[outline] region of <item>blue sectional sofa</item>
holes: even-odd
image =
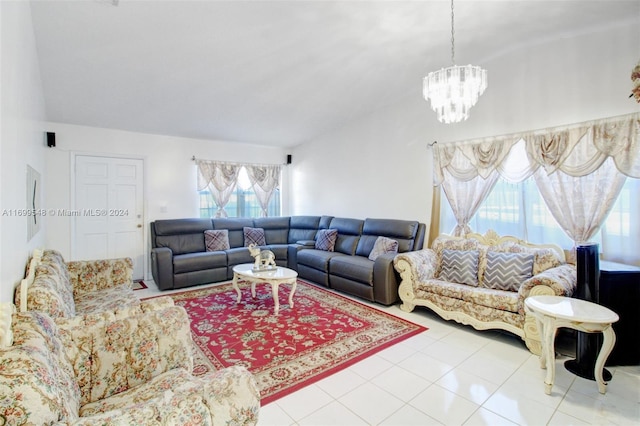
[[[180,219],[158,220],[151,222],[151,266],[153,278],[161,290],[181,288],[232,279],[234,265],[253,262],[245,240],[245,228],[257,228],[263,230],[266,243],[260,248],[271,250],[278,265],[288,267],[297,271],[300,278],[372,301],[387,305],[398,302],[399,277],[393,266],[394,253],[382,254],[372,261],[368,258],[379,236],[397,241],[398,253],[423,249],[426,226],[416,221],[389,219],[358,219],[327,216],[292,216],[287,217],[249,218]],[[229,249],[207,252],[204,233],[209,230],[228,230]],[[317,231],[337,229],[337,234],[333,251],[323,250],[316,248]]]

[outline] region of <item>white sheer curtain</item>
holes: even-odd
[[[468,220],[472,215],[455,212],[464,204],[462,200],[469,198],[469,182],[477,176],[488,177],[495,173],[512,182],[520,182],[534,175],[538,187],[548,207],[570,237],[576,242],[587,241],[601,226],[627,177],[640,178],[640,113],[580,124],[569,128],[554,128],[541,131],[433,146],[434,168],[434,186],[442,183],[458,222],[456,232],[469,229]],[[476,199],[486,199],[487,192],[477,189],[480,193],[476,195]],[[466,203],[470,210],[477,207],[475,203]],[[513,157],[520,151],[520,160],[514,161]],[[522,154],[522,143],[526,151],[526,161]],[[462,217],[468,223],[460,223]]]
[[[445,195],[448,200],[457,222],[457,223],[451,235],[462,236],[473,231],[468,224],[486,197],[492,190],[498,177],[498,173],[492,173],[488,179],[477,176],[470,180],[464,181],[455,181],[452,179],[445,179],[442,184]],[[445,176],[450,176],[448,172],[445,172]]]
[[[559,171],[549,175],[543,169],[539,169],[534,175],[536,184],[553,216],[568,236],[577,244],[590,241],[600,228],[614,204],[627,177],[618,171],[611,160],[604,163],[597,169],[588,175],[575,177]]]
[[[224,208],[227,204],[237,185],[238,175],[242,166],[237,164],[202,160],[196,160],[198,172],[197,189],[200,191],[208,188],[217,207],[217,209],[215,217],[228,217],[227,213]]]
[[[268,216],[268,208],[269,202],[274,192],[280,186],[281,166],[279,165],[245,165],[250,182],[261,207],[263,216]]]

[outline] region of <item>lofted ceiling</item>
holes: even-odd
[[[220,140],[285,147],[297,145],[383,107],[413,97],[422,97],[422,79],[427,72],[451,65],[450,1],[188,1],[157,1],[118,0],[116,7],[108,0],[32,1],[32,14],[47,112],[49,121],[210,140]],[[460,1],[455,1],[455,46],[457,63],[486,66],[488,61],[516,48],[639,19],[640,1],[537,1]]]

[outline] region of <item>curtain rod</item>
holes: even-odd
[[[636,117],[640,120],[640,113],[635,112],[616,116],[598,119],[577,123],[562,126],[558,126],[517,132],[506,134],[469,139],[466,139],[444,142],[445,145],[451,144],[468,143],[476,143],[485,140],[501,139],[519,137],[526,135],[534,135],[549,132],[557,132],[571,130],[578,128],[591,126],[604,123],[611,121],[622,120]],[[429,149],[438,143],[436,140],[432,144],[427,144]]]
[[[234,162],[224,161],[212,160],[196,158],[194,154],[191,159],[193,161],[202,161],[211,162],[222,163],[231,165],[244,166],[257,166],[262,167],[269,166],[284,165],[288,165],[285,163],[280,164],[276,163],[248,163]]]

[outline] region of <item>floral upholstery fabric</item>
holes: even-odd
[[[120,258],[116,259],[97,260],[87,261],[73,261],[66,263],[69,274],[69,279],[74,290],[74,296],[79,293],[100,290],[116,286],[125,285],[132,287],[133,262],[131,258]]]
[[[106,313],[54,320],[45,314],[33,311],[14,315],[13,328],[15,345],[7,349],[0,349],[0,418],[11,424],[50,425],[54,424],[93,425],[225,424],[252,425],[257,423],[260,404],[260,398],[255,379],[246,369],[239,367],[224,369],[196,378],[191,373],[192,364],[189,320],[183,308],[174,306],[159,310],[171,298],[161,298],[145,305],[147,312],[136,315],[136,307],[120,310],[121,320],[109,321]]]
[[[560,258],[553,250],[545,248],[532,248],[509,242],[491,246],[482,245],[476,239],[455,239],[444,237],[437,237],[431,248],[397,255],[394,260],[394,266],[401,276],[402,280],[399,290],[403,310],[410,311],[417,305],[427,306],[446,318],[455,320],[481,329],[492,328],[504,329],[516,333],[527,341],[525,326],[526,316],[524,309],[524,300],[531,294],[551,294],[565,296],[572,296],[576,290],[577,278],[575,266],[561,262]],[[442,254],[444,250],[479,250],[478,276],[481,284],[487,265],[487,254],[488,250],[505,253],[523,253],[535,255],[532,270],[533,276],[525,280],[516,291],[488,288],[445,281],[437,278],[442,268]]]
[[[127,284],[119,286],[108,288],[98,291],[83,292],[78,295],[75,300],[76,313],[92,313],[107,310],[114,310],[121,307],[126,306],[136,305],[140,303],[138,298],[133,294],[133,290]]]
[[[69,422],[77,419],[80,402],[80,389],[75,381],[72,366],[64,357],[64,349],[57,335],[57,326],[51,318],[44,314],[35,311],[15,314],[13,320],[14,345],[9,348],[0,349],[0,420],[7,425],[29,424],[38,425],[50,425],[59,421]]]
[[[256,424],[259,412],[259,391],[253,377],[244,367],[234,366],[200,376],[196,378],[184,369],[173,370],[156,377],[145,386],[128,390],[105,400],[85,405],[81,409],[81,415],[91,421],[77,423],[91,425],[99,419],[107,424],[122,422],[127,425],[133,424],[140,425],[156,424],[158,418],[163,418],[164,424],[245,425]]]
[[[69,281],[65,279],[64,275],[55,263],[42,263],[36,267],[35,280],[29,287],[27,294],[27,309],[45,312],[53,317],[70,317],[76,315],[75,303],[73,297],[73,290],[70,285]],[[16,306],[20,306],[21,302],[21,294],[20,287],[17,287],[15,293],[15,302]]]
[[[177,368],[183,368],[190,372],[193,368],[191,349],[192,345],[189,321],[184,308],[174,306],[160,311],[155,311],[118,320],[98,322],[89,327],[79,324],[66,324],[64,320],[58,321],[60,328],[60,335],[67,350],[67,355],[74,368],[76,378],[81,390],[81,405],[97,401],[140,385],[166,371]]]
[[[537,286],[546,286],[552,290],[553,295],[568,296],[573,295],[577,287],[576,270],[574,266],[569,264],[563,264],[556,267],[548,269],[534,276],[523,283],[519,290],[518,313],[524,315],[524,301]]]
[[[423,291],[450,298],[458,299],[491,308],[508,311],[516,313],[518,310],[518,293],[510,291],[499,290],[484,288],[479,288],[465,284],[453,283],[437,279],[421,282],[418,286],[418,291]]]
[[[448,239],[437,237],[432,244],[432,249],[436,255],[436,267],[435,276],[439,276],[441,274],[442,264],[442,251],[446,249],[449,250],[456,250],[471,251],[478,250],[480,245],[477,240],[469,239]]]
[[[54,250],[44,250],[40,263],[36,267],[34,280],[27,292],[27,310],[35,310],[43,312],[54,318],[66,318],[106,310],[112,310],[128,306],[136,305],[140,303],[132,288],[132,278],[133,264],[131,259],[127,258],[90,261],[76,261],[65,263],[60,253]],[[20,286],[15,291],[15,306],[20,306],[21,297]]]

